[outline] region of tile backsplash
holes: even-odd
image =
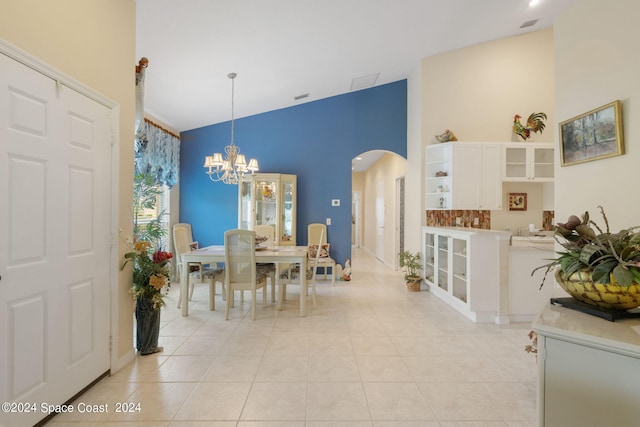
[[[487,210],[426,210],[426,222],[427,226],[437,226],[450,227],[455,226],[476,228],[483,229],[490,229],[491,225],[491,211]],[[475,224],[476,220],[477,219],[478,224]]]
[[[491,229],[491,211],[487,210],[426,210],[426,226],[433,226],[451,227],[455,226],[485,229]],[[554,211],[542,211],[542,226],[543,230],[549,231],[553,230],[554,215]],[[478,224],[474,224],[477,217]]]
[[[554,222],[555,212],[553,211],[543,211],[542,214],[543,218],[542,223],[543,230],[548,231],[552,231],[554,226]]]

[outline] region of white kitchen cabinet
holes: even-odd
[[[498,314],[500,281],[500,263],[502,258],[500,252],[500,240],[508,239],[509,233],[496,231],[463,228],[423,227],[422,242],[425,280],[431,292],[445,301],[457,310],[475,322],[496,322]]]
[[[503,197],[502,190],[502,184],[501,169],[503,154],[502,144],[496,143],[482,143],[482,164],[481,191],[480,210],[501,210]]]
[[[297,207],[296,192],[297,176],[289,174],[253,174],[245,176],[239,186],[238,228],[243,229],[253,229],[255,225],[272,225],[275,230],[275,245],[296,245],[296,213]]]
[[[504,160],[503,165],[503,181],[514,182],[552,182],[554,179],[554,147],[553,143],[524,143],[514,144],[504,144],[503,147],[504,152],[503,156]]]
[[[549,275],[542,288],[540,288],[546,269],[539,269],[532,275],[533,270],[538,267],[549,263],[550,259],[554,258],[554,242],[553,237],[546,238],[544,243],[537,243],[535,238],[527,241],[523,236],[522,241],[514,240],[509,250],[509,309],[508,313],[510,322],[532,322],[549,302],[554,288],[554,282]]]
[[[502,209],[502,182],[500,168],[502,161],[502,153],[501,144],[489,143],[449,142],[451,143],[434,144],[427,146],[425,154],[426,161],[425,168],[426,210],[443,209],[470,210],[476,209],[491,210]]]
[[[638,409],[640,357],[640,319],[629,319],[613,322],[566,308],[547,305],[533,324],[533,329],[538,335],[538,425],[542,427],[571,426],[590,427],[613,426],[639,426]]]

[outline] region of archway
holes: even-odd
[[[360,154],[352,159],[352,246],[360,247],[376,256],[379,260],[393,268],[397,268],[396,262],[397,254],[402,243],[404,194],[403,187],[400,183],[406,175],[406,159],[395,153],[383,150],[373,150]]]

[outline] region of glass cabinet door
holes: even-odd
[[[296,176],[283,176],[282,181],[282,194],[281,198],[282,202],[281,210],[282,220],[282,227],[280,239],[283,242],[295,242],[295,207],[296,203],[295,199],[296,195]]]
[[[534,164],[533,166],[534,170],[534,178],[539,179],[554,179],[554,148],[534,148],[534,156],[533,154]]]
[[[242,181],[239,185],[239,200],[239,229],[250,229],[252,225],[252,181]]]
[[[424,269],[425,279],[432,284],[434,283],[434,267],[435,259],[434,234],[430,233],[426,233],[424,237],[424,246],[423,250],[424,256]]]
[[[504,178],[516,178],[525,180],[527,177],[527,156],[526,147],[507,147],[505,151],[505,165]]]
[[[438,281],[438,286],[444,290],[448,290],[449,286],[448,283],[449,279],[448,266],[448,253],[449,249],[448,238],[447,236],[438,236],[438,250],[437,259],[438,275],[437,273]]]
[[[255,225],[272,225],[278,234],[277,223],[277,213],[278,193],[277,182],[273,180],[257,180],[255,183]]]
[[[462,239],[452,238],[453,252],[453,265],[452,269],[453,277],[453,286],[452,290],[453,296],[465,303],[468,302],[467,275],[467,241]]]

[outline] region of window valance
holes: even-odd
[[[159,184],[164,184],[171,188],[178,182],[179,170],[180,140],[178,136],[165,129],[145,118],[137,135],[135,147],[135,173],[148,173],[155,177]]]

